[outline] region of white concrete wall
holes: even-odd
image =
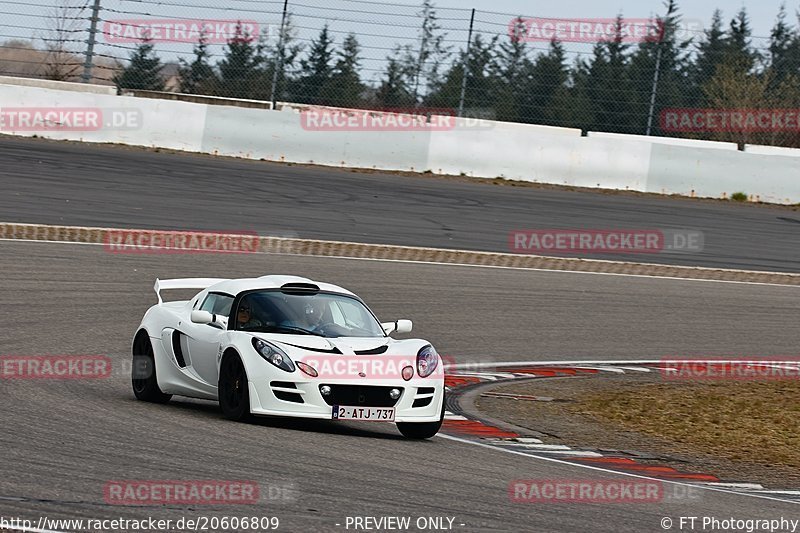
[[[214,106],[208,106],[207,125],[202,143],[202,152],[266,160],[388,170],[425,171],[430,141],[430,132],[402,132],[349,131],[343,132],[319,131],[304,129],[299,111],[288,109],[274,112],[265,110]]]
[[[800,158],[752,154],[739,151],[732,152],[715,149],[690,148],[667,145],[653,145],[647,180],[647,192],[672,193],[703,197],[727,197],[736,192],[744,192],[754,199],[776,203],[800,203]]]
[[[634,135],[602,132],[588,132],[587,136],[591,138],[620,139],[619,140],[644,142],[654,144],[664,144],[676,146],[685,146],[697,148],[713,148],[737,151],[739,146],[735,143],[715,141],[699,140],[683,138]]]
[[[553,176],[554,169],[558,174],[563,168],[563,158],[561,154],[570,152],[581,135],[581,130],[535,126],[503,122],[454,119],[454,128],[431,133],[428,169],[439,174],[464,175],[478,177],[515,179],[545,182],[554,179],[563,179],[564,175]]]
[[[116,95],[117,91],[115,86],[99,85],[48,80],[33,78],[27,78],[4,76],[0,76],[0,84],[45,88],[58,90],[111,95]]]
[[[475,177],[502,178],[535,182],[587,187],[598,187],[644,191],[650,148],[647,144],[584,138],[579,129],[573,129],[512,123],[458,119],[454,129],[432,132],[428,168],[438,174],[462,174]]]
[[[800,149],[792,148],[770,146],[752,145],[745,145],[745,152],[753,154],[782,156],[791,157],[800,157]]]
[[[0,84],[0,114],[4,108],[27,108],[32,111],[39,110],[74,108],[98,110],[103,118],[103,123],[99,129],[83,131],[25,131],[10,129],[8,124],[0,129],[0,133],[28,136],[36,135],[54,139],[93,142],[116,143],[200,152],[203,132],[205,128],[206,105],[171,101],[126,97],[85,92],[68,92],[50,89]],[[136,118],[118,127],[110,123],[113,116],[132,116]]]
[[[500,122],[457,120],[454,127],[437,131],[312,131],[303,127],[299,111],[289,108],[279,111],[118,96],[95,91],[63,90],[19,84],[3,84],[0,78],[0,109],[11,107],[42,108],[97,108],[108,118],[112,113],[133,112],[141,124],[119,128],[107,123],[95,131],[2,131],[13,134],[95,142],[120,143],[267,160],[374,169],[423,171],[491,178],[497,177],[543,183],[713,197],[720,197],[739,191],[761,200],[782,203],[800,203],[800,150],[748,146],[747,152],[739,152],[733,144],[597,133],[582,138],[580,130]]]

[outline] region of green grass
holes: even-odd
[[[737,202],[744,202],[748,201],[748,197],[746,193],[742,192],[736,192],[731,195],[731,200]]]

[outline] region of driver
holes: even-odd
[[[252,307],[250,302],[244,299],[240,304],[237,313],[237,322],[238,328],[250,328],[263,326],[262,322],[254,318],[252,314]]]
[[[310,330],[313,331],[320,329],[325,325],[330,322],[325,315],[329,307],[324,299],[314,298],[305,303],[305,320]]]

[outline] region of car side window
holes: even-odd
[[[200,310],[209,312],[213,314],[214,306],[218,295],[212,293],[207,295],[200,308]]]
[[[220,315],[225,317],[229,317],[234,299],[234,298],[229,296],[223,295],[218,295],[214,308],[215,309],[214,314]]]
[[[227,317],[230,315],[230,311],[233,303],[234,298],[230,296],[216,293],[209,293],[199,310],[206,311],[216,315]]]

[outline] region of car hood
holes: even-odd
[[[276,343],[288,352],[307,352],[348,355],[415,355],[420,348],[428,343],[424,341],[413,339],[400,341],[386,337],[350,337],[328,338],[306,335],[270,334],[260,334],[254,336]]]

